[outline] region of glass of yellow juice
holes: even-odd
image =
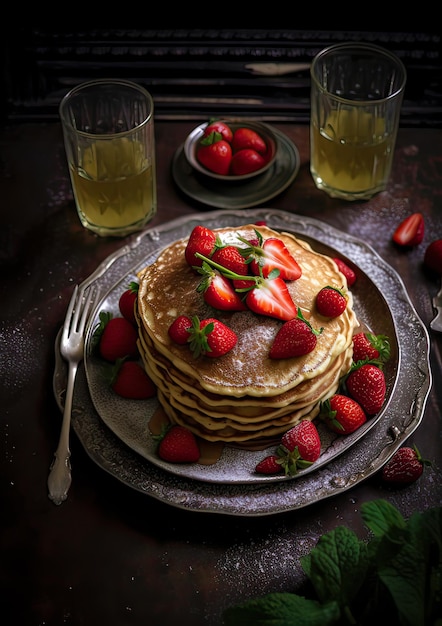
[[[154,125],[154,107],[152,95],[138,84],[123,80],[102,79],[81,84],[70,91],[61,101],[59,109],[69,170],[77,212],[83,226],[101,236],[124,236],[142,229],[156,214],[157,206]]]
[[[365,200],[386,189],[390,176],[406,78],[406,71],[400,59],[387,50],[375,45],[349,42],[328,47],[317,54],[311,65],[310,169],[316,186],[332,197],[348,200]]]

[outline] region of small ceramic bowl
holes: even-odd
[[[204,130],[208,126],[209,122],[201,124],[191,131],[187,137],[184,144],[184,154],[189,164],[198,172],[210,178],[227,182],[238,182],[247,180],[260,175],[270,168],[274,163],[277,156],[277,141],[274,132],[270,126],[261,122],[238,118],[230,118],[221,120],[227,124],[233,132],[238,128],[243,127],[252,129],[260,135],[267,145],[267,152],[266,163],[262,168],[246,174],[240,175],[222,175],[211,171],[199,162],[196,155],[199,144],[204,135]]]

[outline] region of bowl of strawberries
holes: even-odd
[[[263,173],[273,165],[277,156],[277,140],[271,127],[264,123],[252,120],[237,118],[211,120],[198,126],[189,133],[184,144],[184,154],[189,164],[198,172],[207,177],[228,182],[235,182],[247,180]]]

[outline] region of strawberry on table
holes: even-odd
[[[424,263],[427,268],[438,274],[442,276],[442,239],[438,239],[431,242],[427,247],[425,251],[424,258]]]
[[[317,310],[322,316],[332,318],[338,317],[340,315],[344,312],[347,306],[348,297],[343,290],[329,285],[320,289],[320,290],[316,296],[316,306]]]
[[[136,361],[122,361],[118,360],[113,375],[111,386],[115,393],[122,397],[129,399],[148,399],[153,397],[157,394],[156,386],[147,374],[143,367]]]
[[[304,469],[309,467],[319,458],[321,451],[321,444],[319,434],[317,428],[313,422],[307,419],[303,419],[297,424],[285,433],[281,438],[281,442],[277,450],[277,454],[280,458],[286,475],[293,475],[297,473],[298,469]]]
[[[339,434],[344,435],[350,434],[358,429],[367,421],[367,417],[361,405],[353,399],[345,395],[339,394],[335,394],[331,397],[321,403],[319,416],[325,423],[330,430]]]
[[[362,331],[357,333],[353,337],[353,361],[356,362],[366,360],[379,360],[385,362],[390,358],[390,347],[389,338],[383,334],[375,335],[371,333]]]
[[[189,237],[185,250],[185,258],[187,263],[192,267],[202,265],[202,260],[194,256],[198,253],[208,257],[212,254],[216,246],[216,234],[210,229],[201,225],[197,225],[193,229]]]
[[[344,385],[349,395],[357,401],[368,415],[373,415],[380,411],[384,403],[386,392],[386,386],[385,377],[382,369],[373,363],[369,362],[367,363],[359,363],[353,364],[348,374],[344,380]]]
[[[94,332],[93,338],[95,345],[98,344],[99,353],[102,358],[110,362],[114,362],[118,359],[128,358],[131,359],[138,357],[139,353],[137,344],[138,334],[135,326],[124,317],[113,317],[109,312],[100,312],[99,317],[100,321]]]
[[[356,281],[357,276],[354,270],[346,263],[342,259],[338,258],[333,258],[338,267],[339,271],[346,277],[348,287],[351,287]]]
[[[136,303],[139,285],[136,281],[131,281],[128,288],[121,295],[119,299],[119,309],[122,315],[129,321],[136,326],[135,309],[135,303]]]
[[[422,474],[424,470],[424,466],[432,466],[431,462],[425,459],[423,459],[417,447],[404,446],[398,449],[391,458],[384,466],[381,473],[382,480],[387,484],[394,486],[408,485],[416,481]]]
[[[179,425],[173,425],[160,435],[155,437],[157,444],[157,454],[163,460],[173,463],[188,463],[197,462],[200,456],[200,452],[197,440],[194,434],[188,429]]]
[[[223,137],[221,133],[214,131],[202,138],[199,143],[196,154],[198,161],[206,168],[215,173],[222,175],[228,175],[232,159],[232,147]]]
[[[407,216],[396,228],[392,236],[393,242],[400,246],[407,246],[411,247],[419,245],[423,241],[425,228],[424,219],[421,213],[416,212]]]
[[[316,330],[311,325],[304,317],[298,307],[298,313],[296,318],[286,321],[279,329],[271,346],[269,353],[269,358],[274,359],[290,358],[304,355],[313,351],[317,343],[317,336],[321,333],[323,329]]]

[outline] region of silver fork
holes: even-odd
[[[69,439],[74,385],[78,367],[84,357],[84,333],[87,321],[98,300],[98,292],[95,296],[91,288],[85,296],[86,287],[80,287],[76,285],[67,311],[60,342],[60,353],[68,362],[68,376],[62,424],[58,446],[54,454],[54,458],[50,468],[48,479],[49,498],[57,505],[65,501],[71,484],[71,472]]]

